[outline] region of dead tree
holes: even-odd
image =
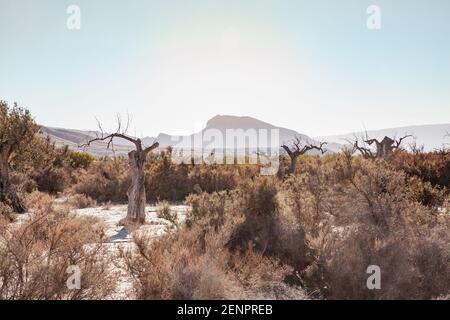
[[[354,151],[359,151],[364,158],[369,159],[388,159],[392,155],[395,150],[399,149],[401,144],[403,140],[409,137],[413,137],[410,135],[406,135],[398,139],[393,139],[386,136],[380,141],[376,139],[369,139],[363,140],[364,145],[360,145],[357,138],[355,139],[354,146]],[[375,152],[369,147],[375,144]]]
[[[25,148],[29,147],[38,131],[38,127],[35,123],[29,111],[18,106],[15,104],[11,109],[6,102],[0,100],[0,202],[6,202],[12,207],[15,212],[20,213],[24,213],[26,208],[22,200],[18,197],[15,186],[11,183],[9,174],[10,172],[10,162],[13,154],[21,153]]]
[[[290,159],[290,174],[294,174],[296,173],[298,157],[313,149],[318,150],[323,154],[327,151],[323,147],[328,143],[324,142],[319,142],[319,146],[311,143],[302,145],[301,140],[296,136],[290,147],[284,144],[281,147],[285,150],[288,155]]]
[[[128,203],[127,215],[126,220],[135,223],[143,223],[145,220],[145,209],[146,201],[144,165],[148,154],[153,150],[159,147],[159,143],[155,142],[151,146],[144,148],[141,139],[128,136],[126,133],[128,126],[128,122],[125,129],[121,131],[121,122],[119,117],[118,120],[118,129],[115,133],[109,134],[104,134],[103,129],[99,123],[99,127],[102,134],[98,137],[90,140],[84,145],[81,147],[86,147],[97,141],[107,141],[107,150],[113,144],[113,140],[117,138],[126,140],[134,144],[136,150],[133,150],[128,153],[129,163],[131,169],[132,177],[131,185],[127,191]]]

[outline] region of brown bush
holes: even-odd
[[[256,251],[261,252],[266,256],[277,258],[283,263],[294,267],[295,270],[301,270],[311,263],[311,253],[306,242],[304,228],[300,225],[293,225],[280,213],[280,206],[278,198],[278,187],[277,180],[273,177],[263,177],[242,183],[237,190],[237,196],[239,199],[240,207],[244,214],[245,220],[235,228],[230,241],[231,249],[246,250],[251,242]]]
[[[239,181],[249,177],[255,176],[257,172],[256,166],[243,165],[237,166],[210,164],[193,165],[183,164],[175,164],[172,160],[172,150],[167,150],[158,155],[152,155],[152,158],[147,162],[145,170],[146,174],[146,183],[147,197],[149,201],[165,200],[172,201],[183,201],[188,194],[206,192],[210,193],[233,189],[237,186]]]
[[[442,206],[445,200],[446,194],[446,190],[441,189],[434,187],[430,182],[421,180],[419,178],[412,176],[408,181],[408,190],[409,196],[412,201],[420,202],[422,204],[426,206],[435,207]]]
[[[237,185],[239,181],[240,177],[240,173],[237,168],[233,166],[223,165],[196,165],[192,167],[189,173],[189,177],[190,189],[193,190],[194,186],[197,186],[197,189],[201,191],[210,193],[225,190],[230,190],[234,189]]]
[[[109,260],[101,243],[104,238],[103,227],[94,219],[77,217],[62,209],[56,210],[51,198],[41,197],[39,202],[34,202],[33,211],[29,218],[18,224],[0,225],[0,299],[97,299],[104,298],[113,292],[115,285],[115,274],[108,269]],[[81,274],[81,289],[69,290],[66,283],[70,274],[66,273],[69,266],[76,266],[80,268]],[[36,201],[39,195],[34,195]]]
[[[280,298],[302,299],[306,296],[301,289],[281,284],[283,277],[290,271],[278,265],[278,263],[250,250],[247,254],[237,255],[232,254],[226,247],[232,228],[230,224],[222,225],[221,231],[217,232],[210,229],[205,233],[204,229],[196,227],[187,229],[181,229],[176,233],[168,235],[156,240],[144,237],[136,237],[137,250],[122,251],[122,256],[125,260],[128,270],[135,280],[133,285],[138,299],[251,299],[262,298],[271,299]],[[198,237],[204,237],[203,245],[198,241]]]
[[[106,159],[95,161],[90,165],[88,169],[79,171],[79,175],[75,184],[72,188],[73,193],[83,194],[101,203],[105,203],[109,201],[117,203],[122,203],[127,201],[127,191],[131,183],[131,179],[125,159],[121,158],[117,158],[113,159]]]
[[[2,202],[0,202],[0,220],[4,221],[3,222],[3,223],[10,222],[13,220],[13,209],[8,205]]]
[[[175,225],[177,225],[178,221],[176,212],[172,211],[170,204],[166,201],[162,201],[157,203],[157,210],[156,208],[157,217],[171,222]]]
[[[56,194],[64,191],[70,181],[70,177],[69,173],[65,168],[59,167],[48,166],[48,167],[36,170],[31,175],[35,182],[39,191],[46,192],[52,194]]]
[[[435,187],[446,188],[450,188],[450,154],[449,150],[442,150],[430,152],[423,152],[420,148],[411,153],[403,151],[395,153],[393,158],[390,161],[394,167],[403,171],[410,176],[416,176],[422,180],[430,183]]]
[[[85,152],[73,151],[69,151],[63,161],[65,161],[67,165],[74,169],[87,169],[90,165],[91,163],[95,161],[95,157],[90,154]]]
[[[151,155],[151,159],[146,164],[145,170],[146,178],[145,186],[148,201],[168,200],[173,201],[182,201],[189,192],[189,188],[187,176],[188,176],[188,169],[187,165],[178,165],[172,162],[170,150],[162,152],[160,155]]]
[[[88,208],[97,206],[97,202],[88,196],[87,196],[83,194],[75,194],[68,197],[67,203],[71,208],[80,209]]]
[[[292,268],[269,256],[261,250],[255,250],[251,241],[241,239],[245,249],[238,251],[231,249],[229,245],[236,236],[236,231],[246,220],[239,210],[243,202],[238,190],[230,196],[223,192],[210,194],[191,195],[187,201],[193,205],[192,210],[188,215],[189,227],[183,228],[158,240],[142,237],[135,238],[138,250],[122,252],[129,270],[135,281],[134,286],[137,296],[142,299],[305,299],[306,295],[303,290],[296,286],[289,285],[283,281],[292,272]],[[256,183],[255,190],[266,188]],[[264,185],[270,182],[259,182]]]
[[[11,173],[11,182],[17,187],[17,191],[21,194],[30,193],[39,188],[36,182],[29,174],[16,171]]]
[[[216,229],[225,223],[226,206],[226,202],[229,198],[226,192],[223,191],[210,194],[206,193],[196,194],[191,194],[186,198],[186,202],[190,207],[186,217],[186,226],[191,227],[197,224],[211,226]]]
[[[368,161],[360,158],[348,159],[342,157],[336,164],[333,170],[328,172],[326,181],[327,196],[322,198],[321,208],[333,207],[317,221],[315,232],[308,232],[307,238],[315,252],[315,261],[301,274],[308,287],[319,289],[324,297],[332,299],[428,299],[447,293],[450,286],[448,280],[450,276],[449,261],[449,242],[448,223],[436,216],[435,212],[412,199],[407,177],[401,172],[396,172],[384,161]],[[368,290],[366,286],[367,275],[365,270],[371,264],[380,266],[382,273],[382,290]],[[301,216],[315,214],[315,203],[304,201],[295,210],[302,210]],[[301,192],[312,192],[306,183],[298,182],[294,193],[287,193],[289,197],[302,196]],[[340,199],[335,204],[331,199]],[[307,230],[315,229],[310,226]]]

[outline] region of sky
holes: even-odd
[[[117,113],[131,118],[130,135],[155,136],[159,133],[182,134],[197,131],[214,115],[251,116],[267,122],[313,136],[320,136],[374,129],[450,122],[450,0],[316,0],[312,1],[292,0],[129,0],[0,0],[0,99],[29,108],[38,123],[49,126],[79,129],[96,129],[98,119],[106,130],[114,130]],[[377,5],[381,11],[380,29],[369,29],[367,7]],[[80,29],[69,29],[66,22],[74,16],[66,10],[71,4],[80,8]]]

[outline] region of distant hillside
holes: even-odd
[[[78,147],[83,144],[84,144],[91,139],[101,135],[99,131],[86,131],[71,129],[56,128],[41,126],[41,131],[44,135],[49,136],[51,140],[59,147],[66,145],[73,150],[85,151],[97,156],[111,156],[115,154],[119,155],[122,154],[126,154],[134,147],[131,143],[125,140],[119,139],[115,140],[114,146],[114,150],[107,150],[107,142],[96,142],[86,148]]]
[[[404,146],[407,147],[411,144],[416,143],[417,146],[423,146],[426,151],[429,151],[440,148],[446,144],[450,144],[450,137],[446,136],[446,132],[450,132],[450,124],[438,124],[434,125],[421,125],[404,127],[375,130],[368,130],[367,135],[371,138],[381,139],[385,136],[394,137],[398,138],[407,134],[415,136],[404,141]],[[320,139],[324,141],[345,144],[350,140],[350,141],[354,140],[355,135],[359,137],[365,136],[367,132],[357,132],[355,133],[349,133],[341,135],[319,137],[316,139]]]
[[[162,133],[155,138],[151,137],[146,137],[142,139],[145,146],[151,145],[155,141],[160,142],[160,148],[166,148],[170,146],[180,149],[190,149],[194,145],[194,149],[219,150],[223,150],[227,142],[220,139],[216,141],[208,135],[220,132],[225,137],[227,129],[242,129],[244,132],[251,129],[256,129],[258,133],[263,129],[267,130],[269,142],[270,140],[270,130],[275,129],[279,129],[279,144],[289,144],[296,137],[307,143],[315,143],[314,139],[290,129],[280,127],[249,117],[243,117],[224,115],[217,115],[209,120],[205,128],[200,132],[185,136],[174,136]],[[66,145],[73,149],[80,150],[78,146],[101,134],[96,131],[87,131],[68,129],[44,127],[40,130],[59,146]],[[133,148],[132,144],[126,140],[116,139],[114,145],[115,153],[106,149],[106,142],[96,142],[84,150],[97,156],[125,154]],[[338,143],[331,143],[325,147],[330,152],[338,152],[342,146]],[[258,145],[248,146],[251,150],[255,151]],[[315,150],[310,154],[318,154]],[[259,146],[265,146],[260,142]],[[204,138],[199,140],[199,136]]]

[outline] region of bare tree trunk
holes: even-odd
[[[291,174],[295,174],[297,169],[297,162],[298,156],[291,156],[290,159],[291,159],[290,168],[290,172]]]
[[[11,206],[16,213],[23,213],[27,210],[24,204],[17,194],[15,186],[10,183],[9,174],[9,170],[8,159],[9,155],[5,152],[0,154],[0,202],[8,201]]]
[[[131,185],[127,192],[128,200],[127,220],[134,222],[141,223],[145,223],[145,207],[146,203],[145,184],[144,163],[146,155],[142,150],[134,150],[129,153],[129,157],[130,165],[132,172],[132,180]]]
[[[145,209],[146,201],[144,164],[148,154],[153,150],[159,147],[159,143],[155,142],[149,147],[143,149],[141,140],[130,137],[125,134],[126,130],[121,131],[121,123],[119,117],[118,124],[118,129],[116,133],[105,135],[100,125],[99,125],[101,132],[101,136],[90,140],[82,146],[88,147],[93,141],[103,141],[108,140],[108,148],[113,143],[113,139],[120,138],[131,142],[135,145],[136,149],[128,153],[129,159],[129,164],[131,169],[132,179],[131,185],[127,191],[128,203],[127,215],[125,220],[129,222],[137,223],[141,224],[145,222]]]
[[[377,145],[377,157],[383,159],[387,159],[392,155],[393,151],[393,146],[391,145],[392,144],[388,142],[386,143],[380,143],[378,147]]]
[[[327,151],[322,147],[326,144],[325,142],[321,142],[317,145],[310,143],[307,144],[302,147],[300,145],[301,143],[300,138],[296,137],[292,147],[286,146],[288,145],[283,145],[281,146],[286,152],[290,158],[291,161],[290,166],[290,174],[294,174],[296,173],[297,165],[297,160],[300,155],[304,155],[307,152],[313,149],[321,151],[323,155]]]

